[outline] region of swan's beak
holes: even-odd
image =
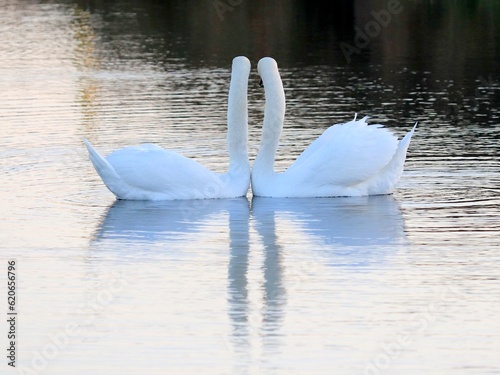
[[[259,84],[260,87],[264,87],[263,81],[261,78]]]

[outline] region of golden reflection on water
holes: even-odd
[[[92,15],[88,10],[84,10],[75,5],[74,10],[74,18],[72,24],[74,31],[74,37],[76,41],[73,63],[81,74],[78,79],[78,86],[80,86],[80,101],[83,117],[83,123],[87,129],[91,130],[95,127],[97,111],[100,105],[100,84],[99,80],[95,78],[95,73],[101,69],[101,64],[96,47],[96,41],[98,37],[92,24]]]

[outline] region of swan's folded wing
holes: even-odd
[[[292,169],[292,170],[296,168],[308,159],[324,146],[329,144],[331,142],[335,142],[335,137],[339,137],[346,133],[356,131],[365,127],[368,125],[366,121],[369,117],[365,117],[357,121],[355,117],[352,121],[342,124],[337,124],[331,126],[327,129],[315,140],[304,150],[290,167],[289,170]]]
[[[364,120],[354,121],[341,125],[335,125],[326,130],[320,143],[315,145],[313,150],[306,149],[304,153],[306,157],[300,156],[297,160],[299,164],[295,164],[284,173],[290,173],[300,177],[305,181],[315,181],[316,184],[324,186],[329,185],[352,186],[362,182],[375,175],[390,162],[398,145],[398,140],[391,132],[379,125],[367,125]]]
[[[160,192],[166,194],[173,194],[179,198],[186,196],[203,197],[206,190],[211,189],[220,182],[217,175],[192,159],[187,158],[175,152],[163,149],[154,145],[147,144],[139,146],[130,147],[116,151],[107,157],[108,162],[113,166],[117,173],[126,183],[133,187],[152,192]]]

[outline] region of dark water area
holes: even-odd
[[[185,59],[189,64],[224,65],[236,55],[245,55],[254,61],[263,56],[272,56],[284,67],[334,64],[345,69],[359,69],[367,74],[371,67],[378,67],[385,78],[402,81],[410,77],[394,77],[394,70],[403,69],[430,72],[428,79],[455,81],[459,84],[482,77],[487,80],[498,71],[500,4],[494,1],[416,1],[412,0],[376,1],[292,1],[219,1],[91,1],[69,2],[77,5],[80,12],[89,12],[101,42],[106,45],[108,52],[118,54],[124,43],[136,47],[137,58],[168,62],[172,59]]]
[[[295,89],[307,91],[309,100],[325,99],[314,94],[333,87],[346,88],[340,97],[329,97],[334,113],[336,104],[342,106],[346,94],[355,98],[356,104],[350,111],[366,112],[390,121],[392,113],[399,113],[401,117],[424,122],[430,126],[467,126],[490,127],[499,123],[500,83],[500,3],[493,1],[386,1],[253,1],[215,1],[83,1],[66,3],[75,9],[75,26],[80,34],[82,45],[90,38],[96,45],[95,58],[103,63],[102,68],[115,68],[118,60],[126,56],[130,63],[148,64],[168,70],[171,64],[198,68],[226,67],[235,55],[246,55],[255,63],[263,56],[273,56],[281,67],[291,72],[291,76],[283,79],[301,79],[301,85]],[[285,80],[285,90],[291,87]]]
[[[138,52],[147,56],[152,54],[160,59],[178,58],[218,65],[237,55],[245,55],[254,60],[266,55],[272,55],[285,66],[330,64],[334,61],[341,65],[363,66],[367,63],[405,67],[422,71],[433,71],[440,65],[440,79],[458,79],[460,72],[478,75],[497,70],[496,58],[498,58],[500,5],[494,1],[414,1],[410,0],[378,1],[283,1],[269,2],[221,1],[82,1],[70,3],[100,19],[102,27],[97,30],[104,42],[115,43],[118,49],[120,40],[128,39],[132,45],[135,41],[126,37],[143,35]],[[352,54],[342,52],[341,43],[350,44],[353,49]]]

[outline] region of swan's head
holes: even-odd
[[[243,56],[238,56],[233,59],[232,64],[232,71],[235,72],[241,72],[241,74],[246,74],[244,75],[248,76],[250,72],[251,66],[250,60],[247,57]]]
[[[269,57],[265,57],[261,59],[260,59],[258,63],[258,72],[261,77],[266,74],[266,72],[278,71],[278,67],[276,62],[273,58]]]
[[[273,58],[269,57],[263,57],[258,63],[258,72],[261,78],[259,85],[260,87],[264,87],[264,83],[266,80],[265,76],[267,75],[269,78],[269,75],[276,74],[279,76],[277,63],[276,62]]]

